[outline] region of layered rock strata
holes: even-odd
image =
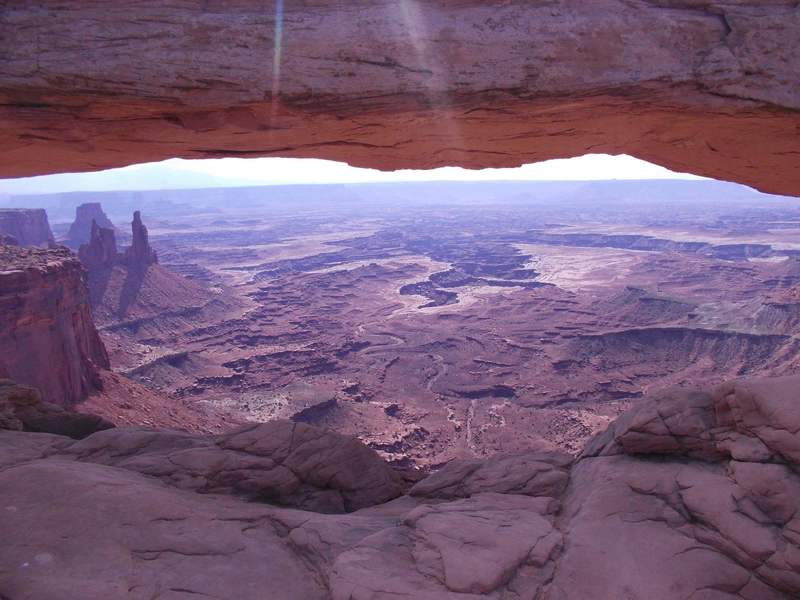
[[[116,228],[104,212],[99,202],[83,203],[76,207],[76,216],[67,233],[65,243],[69,247],[76,250],[82,245],[89,242],[91,238],[93,228],[95,224],[101,228],[110,230],[114,232]]]
[[[0,490],[13,518],[0,520],[0,533],[7,542],[0,547],[0,594],[7,597],[56,598],[66,590],[80,589],[83,598],[218,597],[256,598],[297,599],[373,600],[407,598],[431,600],[478,598],[560,600],[586,599],[787,600],[800,595],[800,478],[797,473],[800,438],[800,407],[794,396],[800,377],[732,382],[710,392],[676,391],[647,399],[594,440],[574,463],[562,455],[544,452],[453,462],[415,485],[406,496],[398,476],[359,443],[301,424],[276,422],[213,438],[127,428],[102,431],[76,442],[60,436],[0,431]],[[311,509],[321,494],[338,495],[349,514],[328,514],[243,500],[260,500]],[[283,468],[290,471],[295,491],[283,496]]]
[[[68,249],[61,247],[42,249],[2,245],[0,249],[0,319],[0,372],[20,383],[37,388],[45,401],[64,406],[76,403],[101,386],[99,369],[109,368],[108,357],[92,320],[84,270],[79,261]]]
[[[763,2],[732,0],[604,0],[549,3],[513,1],[424,3],[371,0],[322,4],[308,0],[264,6],[252,0],[216,7],[144,2],[133,16],[125,6],[51,0],[30,5],[16,3],[0,16],[0,101],[2,177],[87,170],[174,157],[269,156],[319,157],[386,169],[446,166],[499,167],[596,152],[631,154],[678,170],[738,181],[775,193],[799,194],[800,110],[800,15],[793,0]],[[221,52],[219,39],[237,41]]]
[[[12,242],[24,246],[47,246],[55,242],[51,231],[45,209],[0,209],[0,234],[12,238]]]

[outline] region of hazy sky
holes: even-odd
[[[468,170],[452,167],[424,171],[416,170],[404,170],[388,172],[352,167],[344,163],[315,159],[267,158],[240,159],[236,158],[190,160],[174,159],[91,173],[63,174],[15,179],[0,179],[0,194],[30,194],[75,191],[135,190],[305,183],[340,183],[443,180],[470,181],[505,180],[587,180],[610,179],[697,179],[692,175],[672,172],[662,167],[625,155],[616,156],[594,154],[570,159],[560,159],[531,164],[515,169],[498,169]]]

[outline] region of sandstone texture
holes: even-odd
[[[2,177],[64,171],[83,171],[174,157],[271,156],[319,157],[385,169],[444,166],[499,167],[596,152],[631,154],[673,169],[742,182],[775,193],[800,194],[797,158],[800,148],[800,14],[793,0],[750,1],[738,0],[610,0],[531,3],[517,0],[428,3],[369,0],[324,4],[308,1],[264,4],[249,0],[215,6],[145,1],[132,14],[128,6],[48,0],[40,3],[10,2],[0,11],[0,122]]]
[[[125,428],[100,431],[80,441],[42,433],[0,430],[0,499],[9,517],[0,521],[0,596],[11,598],[55,599],[79,590],[82,598],[263,598],[266,589],[270,598],[467,600],[473,598],[563,600],[572,599],[787,600],[800,595],[800,479],[797,474],[798,404],[794,393],[800,377],[735,381],[708,392],[675,391],[648,398],[596,439],[574,463],[561,454],[543,452],[451,463],[422,481],[405,496],[399,477],[359,442],[303,424],[278,421],[215,437]],[[327,501],[337,494],[342,502],[335,507]],[[283,486],[294,477],[295,493]]]
[[[89,242],[92,236],[92,232],[95,222],[98,227],[115,231],[115,227],[104,212],[99,202],[83,203],[76,207],[76,216],[67,233],[66,238],[64,243],[71,248],[77,250],[81,245]]]
[[[0,234],[10,238],[7,243],[25,246],[48,246],[54,241],[45,209],[0,209]]]
[[[0,372],[19,383],[37,388],[45,401],[62,406],[69,406],[81,400],[101,386],[99,371],[109,367],[108,357],[92,320],[84,270],[77,258],[66,248],[41,249],[2,245],[0,249],[0,312],[3,316],[0,326]]]

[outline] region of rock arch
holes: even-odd
[[[135,12],[121,4],[46,1],[33,4],[20,1],[4,2],[0,17],[0,177],[98,169],[177,156],[192,158],[227,156],[314,156],[385,169],[440,166],[497,167],[594,152],[627,153],[676,169],[742,182],[773,193],[800,194],[800,10],[794,0],[759,2],[736,0],[613,0],[546,2],[515,0],[421,2],[417,0],[353,0],[346,4],[300,0],[262,4],[253,0],[219,3],[138,2]]]

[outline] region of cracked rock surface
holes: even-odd
[[[416,484],[407,495],[401,478],[357,441],[298,423],[272,422],[218,437],[120,428],[97,432],[80,441],[45,433],[0,430],[0,588],[0,598],[53,600],[80,594],[80,598],[243,598],[366,600],[394,599],[601,600],[784,600],[800,596],[800,480],[797,457],[800,377],[732,381],[710,392],[678,390],[650,396],[595,438],[577,460],[547,452],[453,462]]]

